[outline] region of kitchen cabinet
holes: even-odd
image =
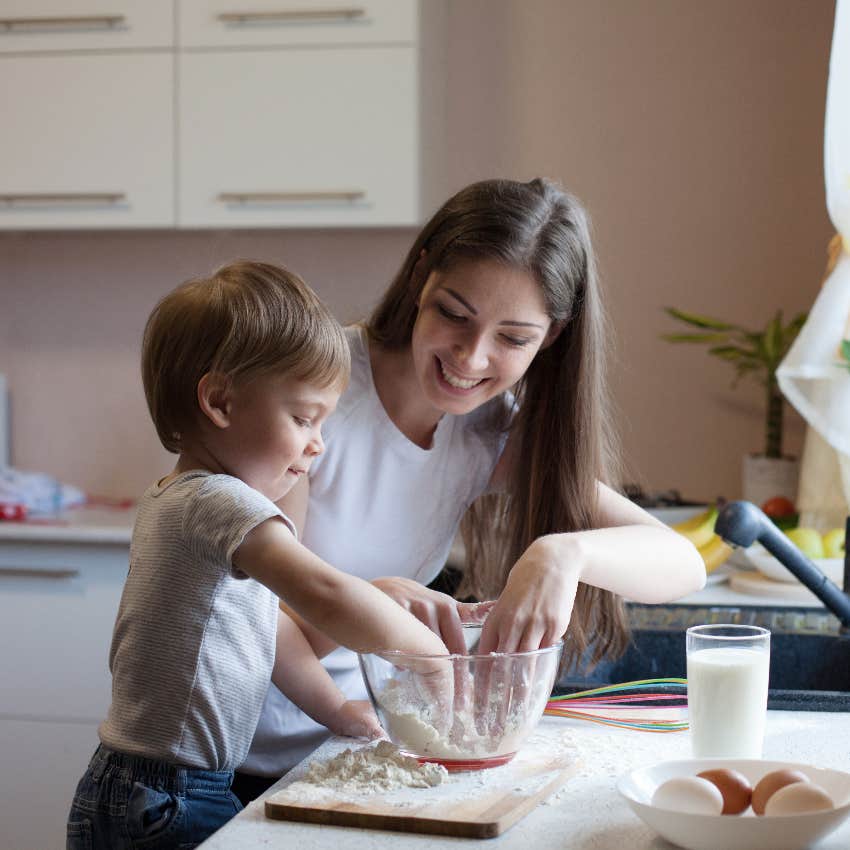
[[[174,50],[173,0],[108,0],[95,11],[76,0],[0,0],[0,108],[5,128],[0,165],[0,229],[166,227],[174,225],[174,112],[173,108]]]
[[[174,224],[173,175],[173,144],[174,122],[171,98],[174,59],[171,53],[126,51],[106,54],[68,53],[0,55],[0,109],[5,126],[0,163],[0,229],[166,227]]]
[[[417,4],[408,0],[330,5],[317,0],[289,2],[234,0],[189,0],[181,3],[178,28],[180,89],[178,98],[179,226],[189,227],[412,225],[419,219]]]
[[[127,570],[132,517],[125,510],[111,513],[101,520],[84,509],[83,524],[72,519],[63,524],[41,526],[0,522],[0,681],[0,743],[4,768],[0,776],[0,821],[3,831],[2,846],[19,850],[59,850],[65,846],[65,822],[75,787],[98,742],[97,729],[109,706],[111,687],[108,659],[112,630]]]
[[[184,227],[226,226],[411,225],[418,217],[416,138],[416,56],[411,47],[380,47],[365,50],[350,47],[246,52],[219,52],[181,55],[179,222]]]
[[[0,106],[8,131],[0,164],[0,229],[351,226],[414,226],[442,193],[436,169],[443,86],[440,31],[444,18],[444,0],[367,0],[346,5],[310,0],[156,0],[150,3],[108,0],[96,16],[77,0],[38,0],[34,3],[0,0]]]

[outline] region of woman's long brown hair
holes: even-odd
[[[472,184],[448,200],[425,226],[366,326],[371,340],[391,350],[408,346],[417,314],[417,300],[430,273],[473,258],[494,260],[530,274],[540,285],[551,321],[565,325],[553,344],[540,350],[515,390],[519,406],[512,420],[494,424],[511,430],[512,463],[503,492],[483,494],[469,509],[461,525],[468,562],[459,594],[491,599],[501,591],[511,568],[532,541],[545,534],[590,529],[597,525],[597,481],[615,485],[616,451],[605,374],[610,348],[587,217],[579,201],[548,180],[536,179],[526,183],[495,179]],[[585,656],[591,663],[622,651],[629,637],[621,600],[609,592],[580,583],[566,643],[566,664]]]

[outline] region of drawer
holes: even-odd
[[[411,43],[416,41],[418,5],[415,0],[317,0],[182,0],[178,7],[178,41],[181,48],[280,46],[318,44]]]
[[[418,221],[418,119],[416,81],[417,51],[412,46],[251,51],[250,62],[242,51],[182,54],[178,73],[181,80],[178,116],[179,198],[178,224],[183,227],[372,226],[410,226]]]
[[[0,53],[17,52],[136,48],[169,48],[174,46],[173,0],[103,0],[88,6],[76,0],[0,0]]]
[[[108,654],[115,617],[128,567],[128,548],[124,546],[51,545],[45,546],[3,544],[0,548],[0,682],[0,716],[99,722],[105,715],[111,696],[111,679],[108,669]]]

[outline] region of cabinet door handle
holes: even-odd
[[[34,578],[52,580],[60,580],[74,578],[80,576],[80,571],[73,569],[45,569],[18,567],[0,567],[0,578]]]
[[[257,203],[280,202],[340,201],[345,202],[353,202],[364,198],[366,193],[361,190],[338,190],[336,191],[300,191],[278,192],[222,192],[217,196],[219,201],[223,203]]]
[[[25,203],[41,203],[45,204],[64,203],[68,204],[79,203],[99,203],[116,204],[126,199],[126,194],[117,192],[113,193],[106,192],[102,193],[0,193],[0,202],[8,204]]]
[[[365,15],[366,9],[357,7],[298,9],[263,12],[238,12],[222,13],[217,16],[218,20],[226,24],[240,24],[260,22],[277,22],[286,23],[291,21],[330,20],[351,20]]]
[[[94,15],[92,16],[41,17],[22,17],[0,18],[0,27],[7,32],[17,28],[70,28],[97,27],[112,28],[126,21],[126,15]]]

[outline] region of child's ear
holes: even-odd
[[[229,427],[232,400],[231,395],[231,384],[227,377],[220,373],[205,373],[199,382],[197,389],[197,399],[200,410],[216,427],[223,429]]]

